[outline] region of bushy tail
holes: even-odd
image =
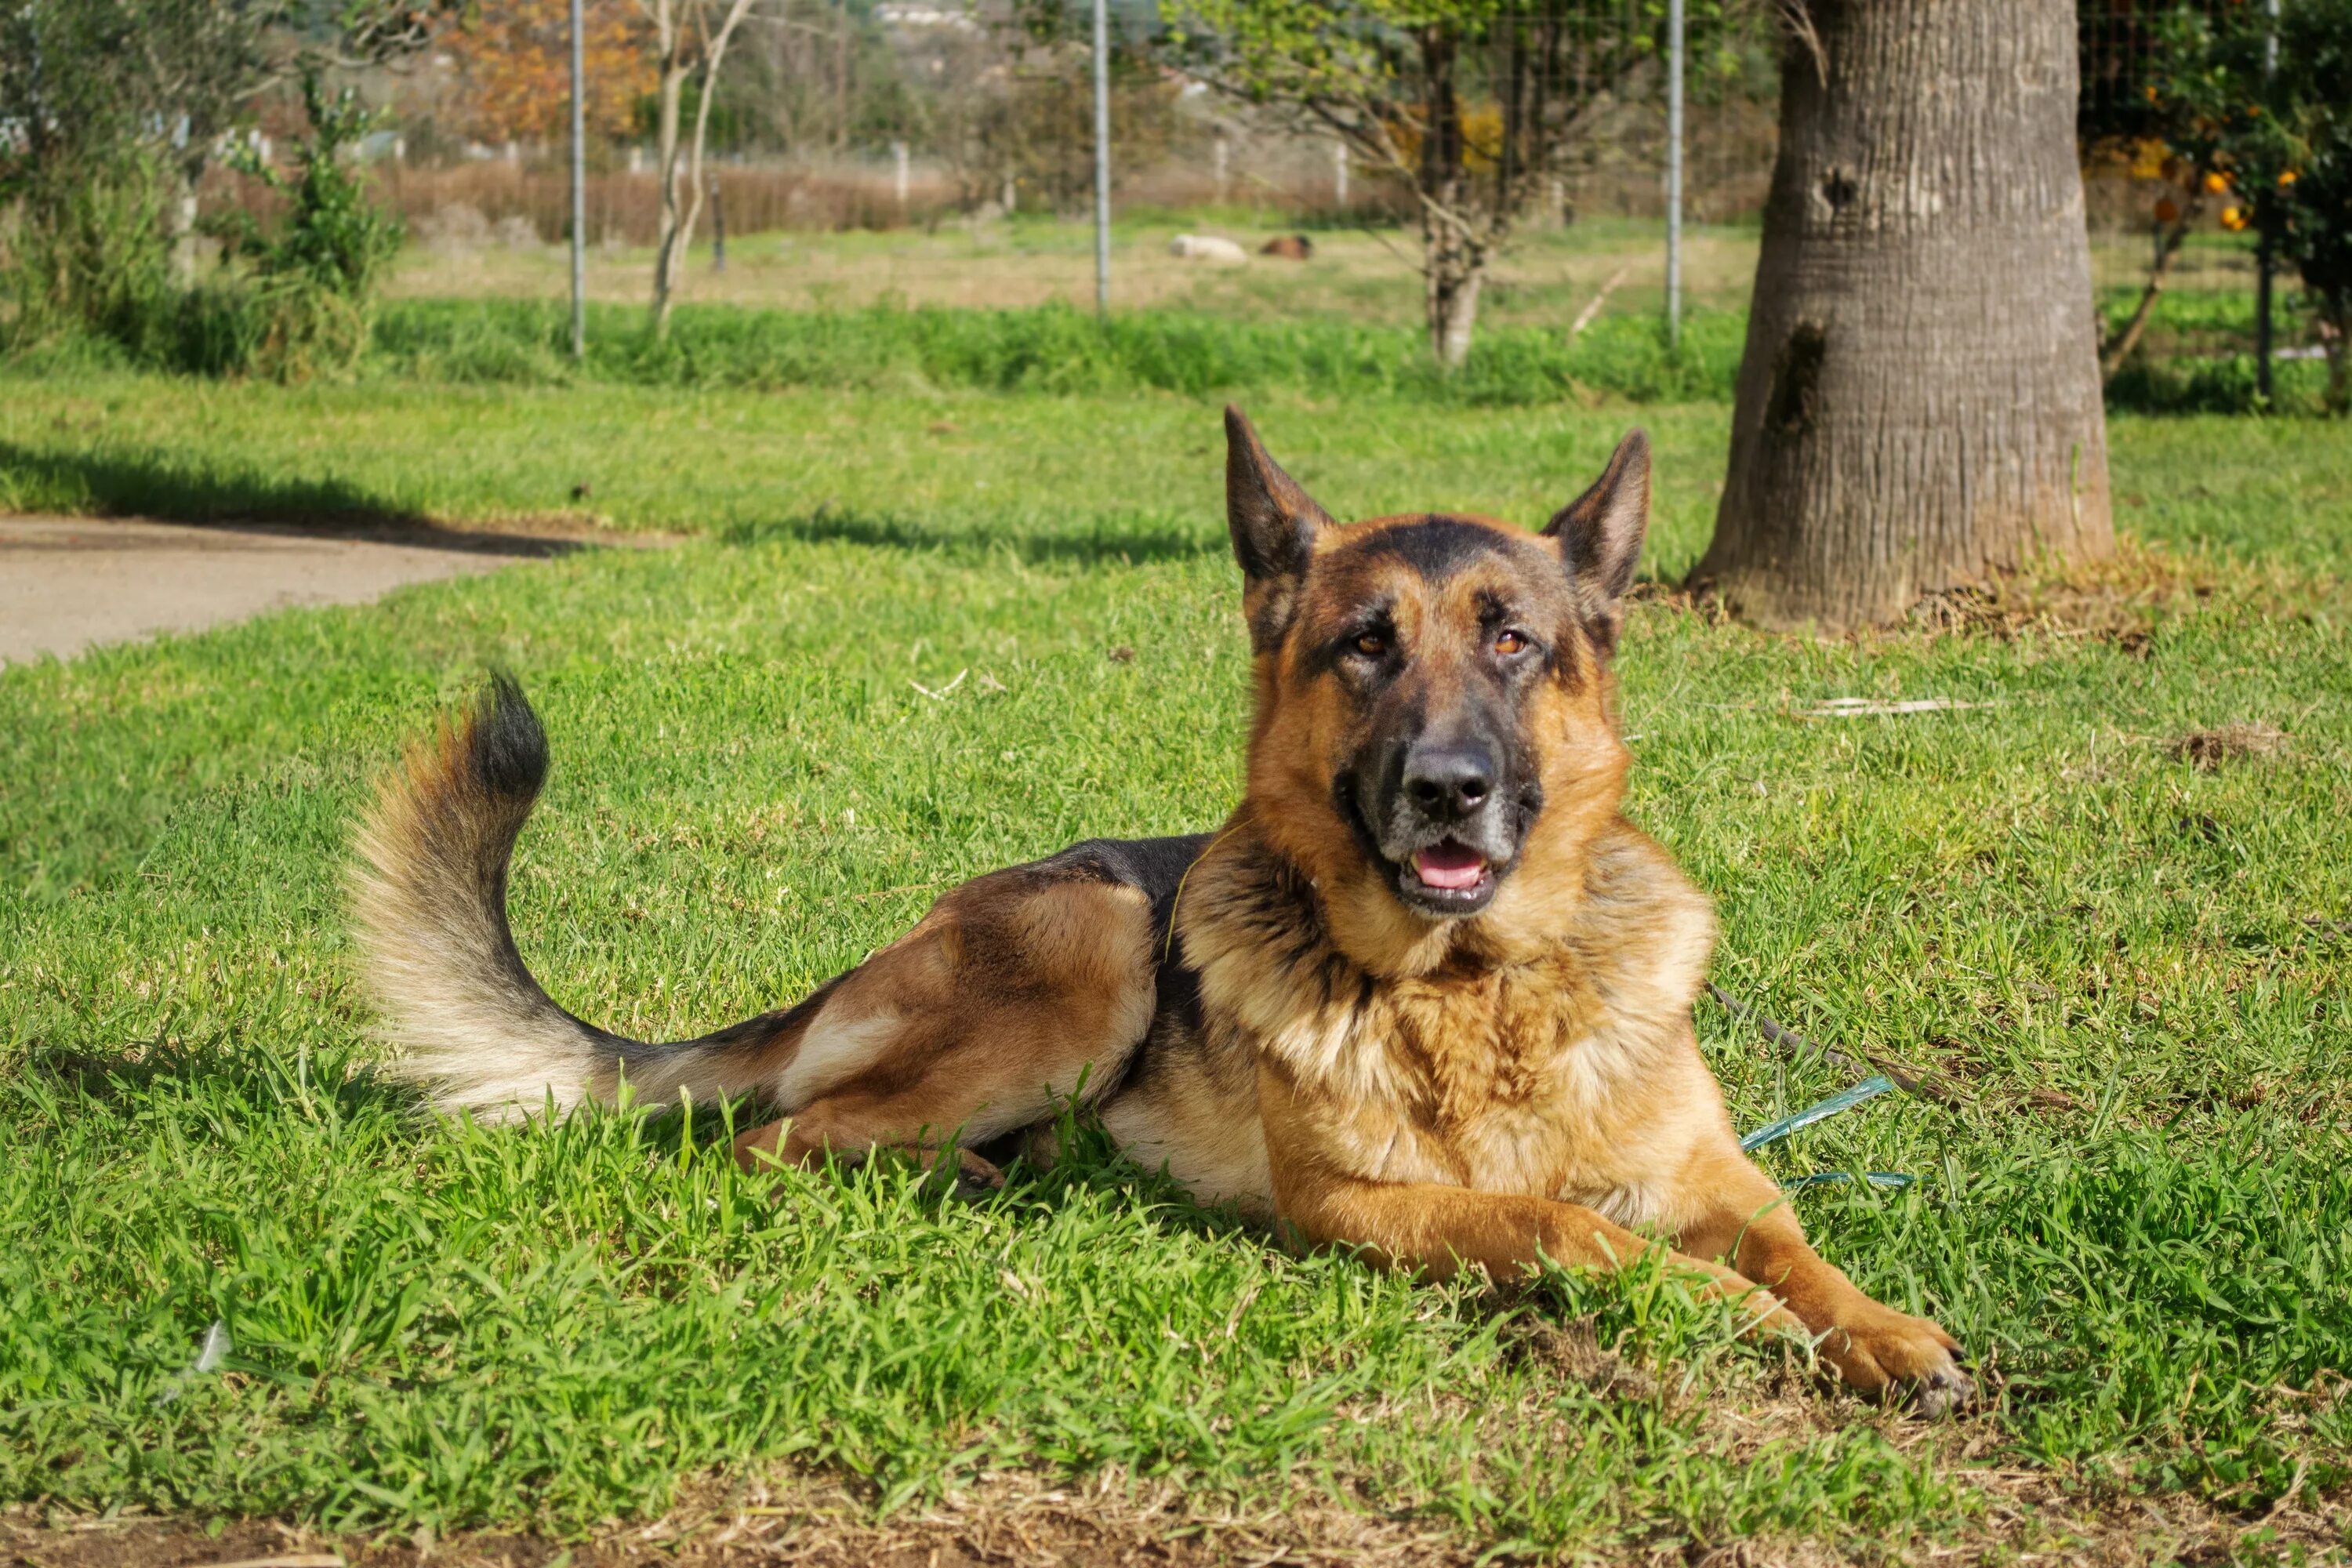
[[[552,1106],[563,1112],[591,1099],[610,1100],[625,1073],[641,1100],[674,1100],[682,1086],[704,1101],[756,1087],[757,1059],[792,1015],[772,1015],[697,1040],[658,1045],[630,1040],[590,1026],[555,1004],[526,969],[512,938],[504,910],[509,856],[548,773],[546,734],[516,681],[501,673],[468,715],[416,746],[384,784],[360,828],[354,901],[367,977],[401,1054],[392,1069],[427,1087],[439,1107],[508,1121]]]

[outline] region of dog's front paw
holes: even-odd
[[[1963,1352],[1958,1342],[1934,1322],[1873,1304],[1873,1310],[1856,1321],[1834,1327],[1821,1342],[1818,1353],[1848,1387],[1872,1400],[1885,1403],[1905,1401],[1921,1416],[1936,1419],[1970,1406],[1978,1396],[1975,1384],[1963,1369]]]

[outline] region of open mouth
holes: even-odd
[[[1409,900],[1433,910],[1450,913],[1475,911],[1490,899],[1496,883],[1492,866],[1481,853],[1449,838],[1414,851],[1399,881]]]

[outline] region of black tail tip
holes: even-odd
[[[543,784],[549,768],[549,749],[545,731],[514,676],[505,669],[493,669],[488,688],[478,703],[466,736],[469,771],[493,795],[533,799]]]

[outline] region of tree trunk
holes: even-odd
[[[1780,143],[1736,402],[1730,463],[1713,541],[1693,580],[1711,580],[1737,613],[1765,625],[1837,630],[1897,619],[1919,599],[2043,557],[2087,559],[2112,550],[2103,409],[2082,190],[2074,139],[2077,71],[2074,7],[2059,0],[1810,0],[1823,59],[1791,43],[1784,65]]]
[[[2325,407],[2337,416],[2352,415],[2352,310],[2341,298],[2324,300],[2319,331],[2329,371]]]
[[[1472,339],[1488,250],[1488,238],[1474,215],[1475,190],[1466,165],[1465,138],[1454,81],[1460,42],[1451,24],[1440,22],[1424,26],[1421,37],[1423,95],[1417,181],[1422,204],[1426,320],[1433,356],[1442,371],[1452,372],[1465,361]]]
[[[168,278],[173,288],[184,291],[195,288],[198,269],[198,191],[205,161],[201,152],[193,155],[184,154],[171,161],[171,185],[164,215],[163,230],[169,247]]]
[[[660,122],[662,183],[661,237],[657,252],[653,327],[656,338],[667,336],[671,308],[704,199],[704,162],[708,131],[718,76],[733,33],[750,9],[753,0],[731,0],[725,19],[715,34],[707,32],[697,73],[698,111],[683,176],[679,168],[679,85],[686,74],[681,49],[664,48],[661,78]],[[686,187],[683,209],[678,205],[681,182]]]
[[[682,88],[687,74],[683,19],[676,14],[676,0],[656,0],[654,14],[657,37],[658,63],[656,176],[660,189],[651,326],[657,338],[667,333],[672,297],[683,268],[678,156]]]
[[[2114,342],[2101,354],[2102,381],[2111,381],[2137,347],[2168,280],[2169,270],[2187,236],[2196,220],[2202,203],[2193,195],[2188,206],[2167,231],[2134,314]]]
[[[1472,342],[1484,274],[1484,258],[1456,235],[1430,232],[1438,226],[1433,220],[1425,220],[1424,247],[1425,304],[1431,351],[1439,367],[1449,374],[1465,363]]]

